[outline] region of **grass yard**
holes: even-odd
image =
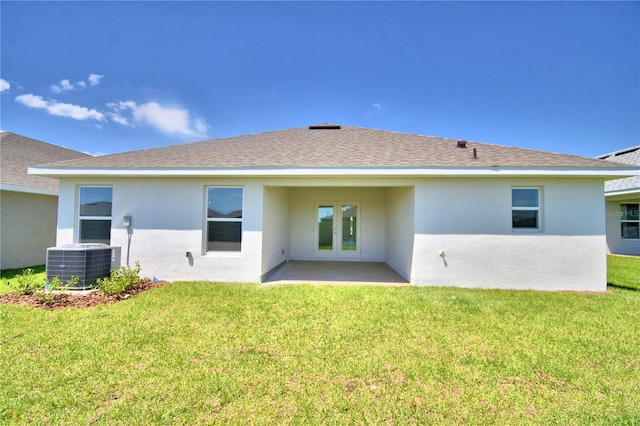
[[[0,271],[0,294],[9,293],[7,292],[15,291],[15,288],[12,288],[10,284],[11,283],[15,284],[15,278],[22,273],[25,268],[21,268],[19,269],[8,269]],[[32,266],[31,269],[33,269],[36,276],[40,280],[44,283],[46,279],[46,274],[45,265],[41,265],[37,266]]]
[[[607,259],[608,273],[608,282],[610,288],[625,288],[640,291],[640,257],[622,256],[615,256],[609,255]]]
[[[445,288],[317,286],[300,285],[272,286],[194,282],[173,283],[116,304],[80,310],[47,311],[0,304],[0,424],[412,424],[640,424],[640,314],[639,257],[619,262],[617,256],[610,264],[610,279],[617,287],[605,294],[556,293]]]

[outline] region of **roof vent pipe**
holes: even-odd
[[[462,140],[459,140],[457,143],[457,147],[460,148],[466,148],[466,141]]]
[[[477,149],[475,148],[473,148],[473,159],[478,159],[477,153]]]

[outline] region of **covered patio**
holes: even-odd
[[[296,283],[319,284],[360,285],[406,286],[411,285],[384,262],[357,262],[335,261],[304,261],[294,260],[286,263],[263,280],[263,284],[289,284]]]
[[[367,183],[358,182],[361,186],[346,185],[342,186],[332,186],[325,180],[313,187],[306,179],[303,186],[291,186],[264,185],[263,195],[261,236],[262,240],[262,260],[261,281],[379,283],[407,284],[411,275],[415,232],[414,221],[414,186],[403,185],[401,181],[381,180]]]

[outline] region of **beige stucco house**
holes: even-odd
[[[56,239],[58,200],[58,179],[27,174],[28,166],[36,164],[90,157],[89,155],[8,132],[1,132],[0,140],[0,269],[10,269],[45,264],[46,248],[55,245]]]
[[[385,263],[411,284],[420,285],[551,290],[606,290],[606,253],[603,182],[637,173],[639,168],[600,160],[482,143],[346,126],[324,124],[96,157],[32,167],[30,173],[60,180],[57,244],[99,241],[123,247],[122,256],[141,263],[143,274],[170,280],[204,280],[234,282],[259,282],[285,262],[322,260]]]
[[[607,245],[609,253],[629,255],[640,255],[640,175],[613,180],[605,182],[606,211],[606,223]],[[600,159],[633,165],[640,166],[640,145],[638,145],[597,157]]]

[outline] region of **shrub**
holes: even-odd
[[[38,280],[38,277],[34,274],[34,270],[31,268],[27,268],[22,271],[22,273],[16,277],[17,284],[15,286],[10,284],[11,286],[15,288],[18,293],[24,295],[29,295],[34,293],[44,287],[44,283]]]
[[[132,287],[136,283],[140,281],[139,275],[141,268],[138,262],[136,262],[134,267],[125,266],[117,269],[111,269],[109,277],[102,278],[97,280],[98,287],[104,295],[120,295]]]
[[[48,305],[53,303],[57,294],[52,293],[55,291],[64,291],[71,287],[76,285],[79,281],[79,277],[73,276],[65,283],[62,282],[59,277],[55,276],[51,281],[45,284],[43,289],[38,294],[40,301]]]

